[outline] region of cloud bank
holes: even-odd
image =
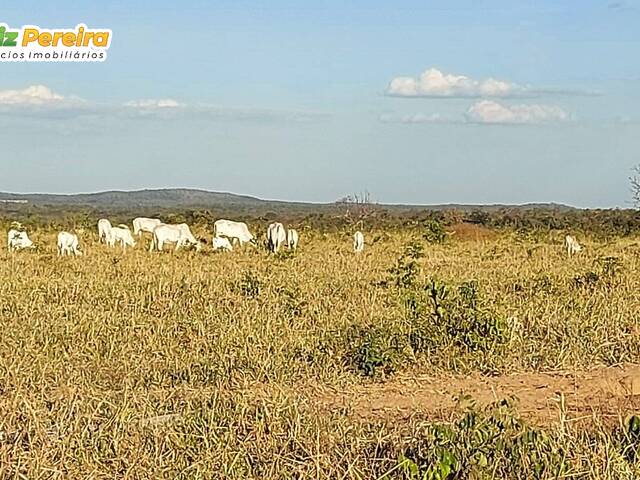
[[[474,79],[464,75],[457,75],[444,72],[436,68],[429,68],[416,78],[402,76],[393,78],[388,84],[385,94],[389,96],[412,98],[501,98],[534,97],[544,95],[586,96],[598,96],[600,92],[567,88],[537,88],[521,85],[505,80],[490,78],[482,80]]]
[[[473,123],[496,124],[538,124],[568,121],[570,117],[564,110],[557,106],[536,104],[505,105],[489,100],[482,100],[472,105],[467,111],[465,115],[467,121]]]
[[[6,116],[26,117],[44,119],[85,117],[89,115],[99,117],[114,117],[149,119],[168,119],[186,116],[214,121],[247,121],[260,122],[291,121],[295,122],[316,120],[320,118],[325,118],[329,115],[323,112],[249,107],[229,107],[200,103],[190,104],[171,98],[145,99],[136,99],[117,104],[102,103],[85,100],[75,96],[66,96],[56,92],[44,85],[33,85],[23,89],[13,90],[0,90],[0,113]]]
[[[447,123],[460,123],[453,119],[444,117],[438,113],[427,114],[421,113],[416,113],[405,115],[385,114],[379,115],[379,120],[384,123],[396,123],[413,124],[434,123],[438,123],[442,124]]]
[[[33,85],[21,90],[4,90],[0,91],[0,105],[6,105],[17,106],[24,105],[31,106],[54,105],[58,105],[66,101],[65,97],[52,91],[51,89],[43,85]]]
[[[165,99],[151,99],[133,100],[125,103],[124,106],[134,108],[148,109],[179,108],[185,106],[185,105],[173,99],[167,98]]]
[[[464,114],[458,117],[446,117],[436,113],[427,114],[421,113],[405,114],[401,115],[389,113],[382,114],[377,118],[384,123],[421,124],[478,124],[501,125],[538,125],[572,121],[572,117],[560,107],[552,105],[534,104],[525,104],[509,105],[490,100],[481,100],[471,105]]]
[[[397,77],[391,80],[386,91],[387,95],[405,97],[479,97],[483,96],[494,97],[505,97],[525,92],[523,88],[511,82],[491,78],[484,80],[476,80],[463,75],[447,74],[435,68],[429,68],[418,77]]]

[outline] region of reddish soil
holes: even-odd
[[[366,420],[385,419],[407,419],[415,415],[436,420],[449,418],[461,409],[461,398],[471,397],[479,407],[503,399],[512,399],[516,409],[522,418],[535,425],[546,425],[563,420],[573,422],[596,422],[615,423],[640,410],[640,365],[626,365],[619,367],[599,368],[591,371],[581,372],[530,373],[488,377],[479,376],[461,377],[435,377],[423,376],[394,378],[385,382],[355,386],[345,390],[319,389],[315,396],[318,404],[325,409],[343,409],[350,414]]]

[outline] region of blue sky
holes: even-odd
[[[5,153],[1,158],[0,190],[19,192],[70,192],[186,186],[290,200],[327,201],[367,189],[381,203],[515,203],[552,201],[587,207],[628,206],[631,167],[640,162],[640,31],[640,1],[377,1],[271,2],[226,1],[142,2],[104,0],[98,5],[66,0],[45,5],[40,1],[28,0],[3,7],[1,22],[16,28],[29,23],[48,28],[72,28],[78,23],[113,29],[112,43],[105,63],[3,63],[0,84],[0,137]]]

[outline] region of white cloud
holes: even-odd
[[[381,114],[378,118],[379,122],[388,123],[417,124],[483,124],[506,125],[527,125],[564,122],[573,120],[572,116],[558,106],[538,104],[521,104],[509,105],[490,100],[481,100],[471,105],[462,116],[444,116],[438,113],[412,113],[408,114],[388,113]]]
[[[173,99],[167,98],[165,99],[151,99],[133,100],[125,103],[124,105],[127,107],[147,109],[179,108],[185,106],[185,105]]]
[[[43,85],[33,85],[21,90],[0,90],[0,105],[7,106],[36,106],[59,105],[68,100],[63,96],[54,92],[49,88]]]
[[[466,115],[467,121],[472,123],[495,124],[536,124],[554,122],[559,122],[569,120],[569,115],[562,109],[556,106],[535,104],[505,105],[489,100],[482,100],[474,104],[467,110]]]
[[[23,89],[13,90],[0,90],[0,114],[7,116],[47,119],[66,119],[91,116],[98,117],[118,116],[133,119],[171,119],[183,117],[196,118],[212,121],[242,121],[259,122],[292,121],[296,122],[317,120],[328,117],[327,113],[314,111],[275,109],[251,107],[236,107],[220,106],[201,103],[189,104],[170,98],[148,99],[137,99],[122,103],[103,103],[92,101],[87,101],[72,95],[62,95],[43,85],[34,85]]]
[[[386,91],[387,95],[407,97],[479,97],[483,96],[494,97],[505,97],[524,93],[526,89],[510,82],[491,78],[481,81],[462,75],[447,74],[435,68],[430,68],[421,74],[418,78],[410,77],[397,77],[391,80]]]
[[[537,88],[517,84],[509,81],[492,78],[481,80],[474,79],[463,75],[456,75],[443,72],[435,68],[429,68],[418,77],[397,77],[391,80],[386,90],[386,95],[410,98],[424,97],[437,98],[475,98],[486,97],[495,98],[534,97],[544,95],[584,96],[597,96],[602,93],[594,91],[582,89],[549,87]]]

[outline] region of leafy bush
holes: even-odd
[[[463,282],[457,288],[431,279],[425,286],[422,296],[405,297],[405,304],[409,326],[408,343],[416,354],[422,354],[433,361],[439,352],[447,352],[448,361],[456,365],[469,362],[483,366],[491,365],[495,367],[495,362],[499,361],[501,351],[507,344],[509,337],[506,321],[495,314],[484,305],[480,296],[478,284],[474,281]]]
[[[421,436],[415,439],[414,444],[400,453],[398,466],[408,480],[446,480],[476,478],[510,478],[521,474],[526,478],[558,478],[567,474],[570,469],[566,459],[567,453],[563,444],[545,433],[527,426],[516,417],[508,402],[504,400],[492,405],[485,410],[477,410],[472,402],[462,417],[452,424],[430,424],[425,427]]]
[[[423,237],[428,243],[435,244],[443,244],[446,240],[447,234],[445,229],[441,222],[434,220],[428,220],[424,222],[425,231]]]
[[[346,363],[356,371],[367,377],[392,374],[405,359],[403,352],[404,340],[402,336],[379,326],[372,326],[362,327],[352,326],[344,333],[348,343],[345,358]]]
[[[396,264],[387,271],[391,276],[391,280],[394,285],[399,288],[407,288],[411,287],[418,281],[418,277],[420,270],[418,260],[424,256],[423,246],[418,242],[412,242],[406,246],[402,255],[396,260]]]

